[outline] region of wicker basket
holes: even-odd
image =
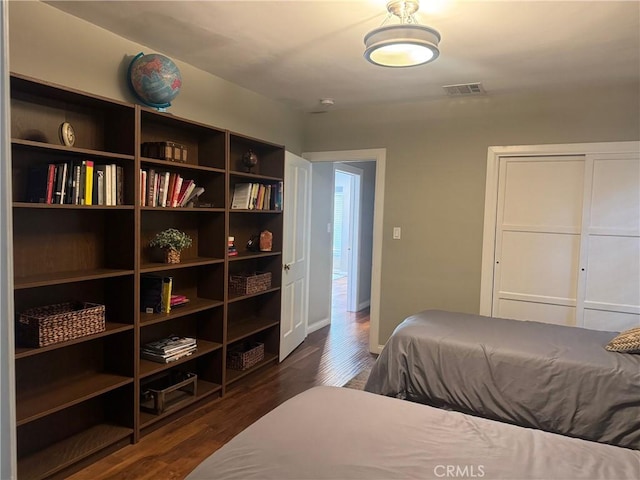
[[[257,272],[253,274],[249,274],[231,275],[230,278],[229,290],[231,295],[249,295],[261,292],[271,288],[271,280],[272,276],[271,272]]]
[[[265,354],[264,347],[264,343],[254,342],[247,342],[227,352],[227,367],[236,370],[247,370],[263,360]]]
[[[84,336],[102,332],[105,330],[105,305],[82,302],[69,302],[60,304],[34,308],[24,311],[19,315],[17,332],[18,344],[27,347],[41,347],[78,338]]]

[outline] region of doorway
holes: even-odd
[[[363,170],[343,163],[335,163],[334,168],[332,263],[332,316],[360,310],[359,288],[360,258],[360,226]]]

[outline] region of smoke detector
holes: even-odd
[[[442,86],[448,96],[457,96],[480,95],[485,95],[486,93],[481,83],[477,82],[475,83],[459,84]]]
[[[335,103],[334,99],[330,98],[324,98],[320,99],[320,105],[324,106],[325,107],[330,107],[334,105]]]

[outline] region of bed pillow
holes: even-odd
[[[624,353],[640,353],[640,328],[633,328],[620,333],[605,346],[606,350]]]

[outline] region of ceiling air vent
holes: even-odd
[[[486,92],[480,83],[466,83],[468,84],[447,85],[443,87],[446,92],[448,96],[457,96],[478,95],[482,95],[486,94]]]

